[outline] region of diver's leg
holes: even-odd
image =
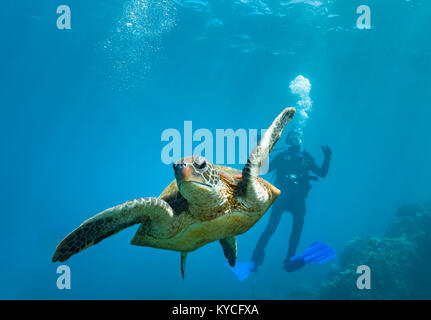
[[[306,210],[305,199],[303,200],[295,200],[296,202],[292,208],[291,211],[293,218],[293,224],[289,242],[289,247],[286,261],[289,261],[290,258],[294,256],[299,243],[300,238],[304,222],[305,214]]]
[[[275,231],[280,221],[282,214],[284,210],[281,200],[279,205],[274,205],[271,213],[269,221],[264,231],[260,237],[253,253],[252,260],[255,264],[257,266],[262,264],[264,259],[265,252],[264,251],[268,243],[270,238]]]

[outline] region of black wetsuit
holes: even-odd
[[[311,155],[305,151],[301,151],[297,152],[290,149],[279,153],[270,163],[270,172],[276,170],[276,179],[274,185],[278,187],[282,192],[278,199],[274,203],[268,224],[260,237],[253,254],[252,260],[256,266],[261,265],[264,259],[264,250],[270,238],[275,231],[280,221],[282,213],[289,210],[293,217],[293,224],[289,242],[289,247],[287,255],[287,260],[294,256],[299,242],[303,226],[306,209],[306,204],[305,200],[311,188],[310,180],[318,181],[317,176],[311,176],[309,172],[313,173],[319,177],[324,178],[328,172],[331,154],[330,149],[326,147],[327,153],[324,149],[325,158],[322,167],[317,166]]]

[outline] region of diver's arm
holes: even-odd
[[[326,177],[327,173],[328,173],[331,157],[332,152],[329,146],[322,146],[322,150],[324,154],[324,159],[323,163],[321,167],[317,166],[317,165],[312,157],[310,155],[310,159],[309,170],[318,176],[322,178]]]

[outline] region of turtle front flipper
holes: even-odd
[[[85,221],[76,229],[63,239],[57,247],[53,257],[53,262],[59,261],[64,262],[73,255],[81,251],[126,228],[136,224],[143,223],[155,234],[166,237],[171,230],[174,214],[173,210],[166,201],[156,198],[139,198],[108,209]]]
[[[240,188],[241,192],[244,192],[249,199],[260,199],[261,197],[260,191],[257,183],[256,182],[256,178],[262,165],[272,150],[274,146],[280,137],[283,130],[293,117],[295,113],[295,108],[286,108],[277,116],[271,125],[267,130],[255,148],[250,155],[246,164],[242,172],[242,180]]]

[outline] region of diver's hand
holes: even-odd
[[[324,154],[325,158],[330,158],[332,154],[332,151],[328,145],[325,145],[321,147]]]

